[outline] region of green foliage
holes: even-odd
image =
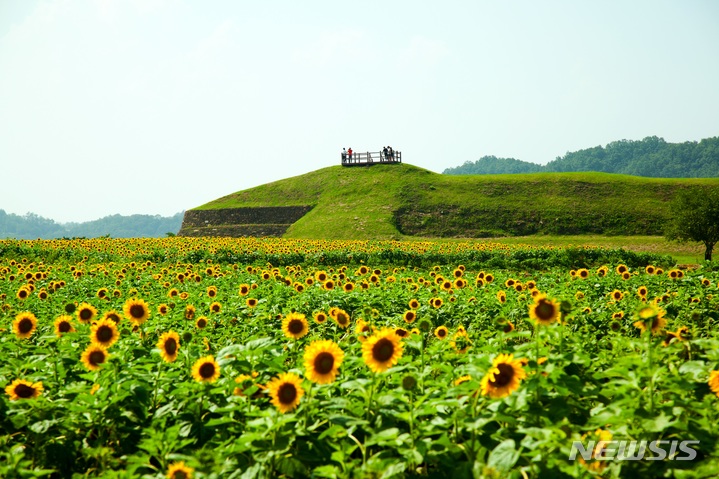
[[[443,174],[454,175],[500,174],[535,173],[543,171],[543,166],[511,158],[498,158],[494,156],[485,156],[474,162],[467,161],[461,166],[453,168],[448,168],[443,171]]]
[[[445,169],[444,174],[479,174],[553,172],[586,172],[591,171],[651,177],[676,178],[692,178],[696,177],[709,178],[719,176],[719,137],[711,137],[698,142],[668,143],[662,138],[651,136],[639,141],[621,140],[609,143],[605,147],[599,146],[568,153],[551,161],[544,166],[513,159],[506,159],[486,156],[475,162],[467,162],[459,167]]]
[[[713,248],[719,240],[719,188],[704,188],[696,190],[681,190],[675,199],[672,210],[673,216],[667,226],[666,234],[668,239],[674,239],[682,241],[691,241],[700,242],[705,245],[705,261],[711,261]]]
[[[31,239],[47,239],[67,237],[85,237],[92,238],[106,236],[121,238],[146,237],[161,237],[166,235],[168,231],[176,232],[180,229],[183,213],[178,213],[170,217],[163,217],[156,215],[110,215],[97,220],[85,222],[58,223],[53,220],[44,218],[32,213],[21,216],[7,213],[0,208],[0,238]]]

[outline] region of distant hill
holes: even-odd
[[[670,214],[669,205],[676,191],[681,188],[719,187],[719,179],[661,179],[601,173],[550,173],[456,176],[438,174],[406,163],[395,165],[376,164],[370,167],[329,167],[233,193],[186,212],[180,235],[207,236],[281,236],[293,238],[342,239],[398,239],[416,237],[480,237],[528,235],[537,233],[566,234],[660,235]]]
[[[616,141],[609,144],[567,153],[562,157],[558,157],[544,166],[511,158],[497,158],[493,156],[485,156],[474,162],[466,162],[459,167],[447,168],[443,173],[453,175],[513,173],[556,172],[600,172],[663,178],[704,178],[719,177],[719,137],[706,138],[698,142],[668,143],[662,138],[652,136],[639,141],[627,140]]]
[[[84,237],[89,238],[107,236],[118,238],[143,237],[164,237],[168,233],[176,234],[179,230],[182,222],[183,212],[178,213],[170,217],[164,217],[156,215],[132,215],[128,216],[114,215],[87,222],[73,223],[59,223],[32,213],[24,215],[9,214],[0,208],[0,238],[29,239],[47,239],[67,237]]]

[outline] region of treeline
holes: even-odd
[[[170,217],[165,217],[157,215],[112,215],[96,220],[85,222],[58,223],[53,220],[31,213],[24,215],[9,214],[0,208],[0,238],[31,239],[44,239],[81,237],[90,238],[107,236],[117,238],[154,237],[165,237],[168,233],[175,234],[180,230],[184,212],[178,213]]]
[[[474,162],[468,161],[458,167],[446,169],[443,173],[453,175],[476,174],[496,174],[554,172],[586,172],[590,171],[623,174],[648,177],[680,178],[719,177],[719,137],[706,138],[698,142],[668,143],[662,138],[652,136],[639,141],[629,140],[622,140],[609,143],[604,147],[600,146],[567,153],[562,157],[558,157],[544,166],[511,158],[498,158],[494,156],[485,156]]]

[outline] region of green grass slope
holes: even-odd
[[[237,192],[196,208],[197,210],[264,206],[287,206],[310,205],[313,209],[293,225],[286,233],[286,237],[335,239],[352,238],[381,239],[407,237],[479,237],[536,234],[661,234],[662,224],[669,215],[669,202],[678,188],[708,186],[719,187],[719,179],[659,179],[600,173],[549,173],[494,175],[442,175],[407,164],[350,167],[334,166]]]

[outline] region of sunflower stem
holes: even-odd
[[[651,330],[648,329],[644,334],[646,334],[647,338],[646,344],[647,348],[647,357],[649,380],[649,413],[651,414],[653,411],[653,399],[654,381],[652,353],[652,337]]]
[[[541,417],[540,396],[539,375],[541,374],[539,361],[540,357],[540,338],[541,326],[537,321],[535,324],[535,359],[536,363],[535,372],[535,405],[537,413],[537,424],[539,425],[541,422]]]
[[[156,410],[157,406],[157,395],[158,393],[160,376],[163,365],[163,361],[160,361],[158,366],[156,375],[153,396],[152,409],[153,413]]]
[[[374,393],[376,380],[376,376],[377,374],[376,373],[372,375],[372,380],[370,388],[370,391],[368,395],[366,413],[366,420],[368,420],[369,422],[372,404],[372,401]]]

